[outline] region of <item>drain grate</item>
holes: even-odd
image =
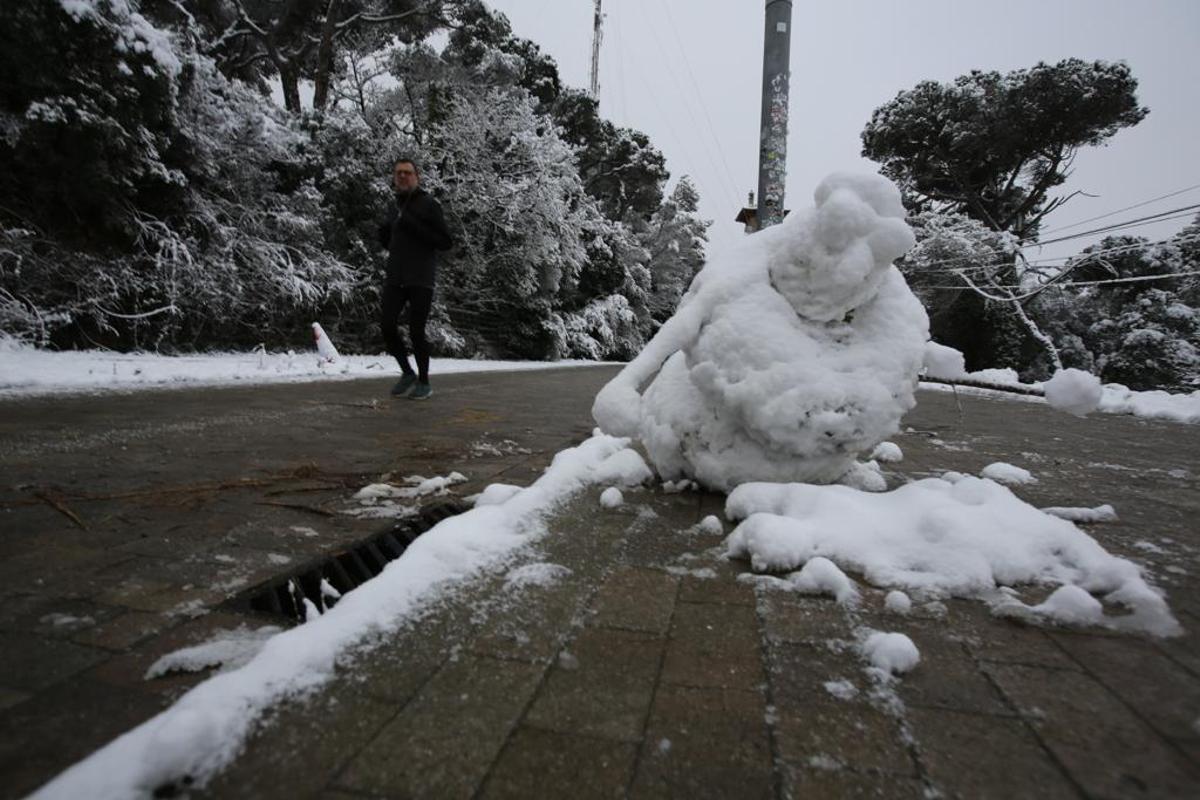
[[[290,574],[277,577],[230,602],[239,609],[285,617],[295,622],[303,622],[306,618],[306,600],[320,610],[332,607],[339,597],[377,576],[389,562],[399,557],[416,538],[443,520],[469,510],[470,505],[459,499],[424,506],[418,514],[397,523],[361,542],[327,557],[317,565],[309,564]]]

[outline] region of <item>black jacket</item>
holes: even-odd
[[[418,187],[409,195],[396,195],[396,201],[378,230],[379,242],[388,252],[386,281],[388,285],[434,288],[437,260],[436,252],[450,249],[452,242],[440,205],[431,195]]]

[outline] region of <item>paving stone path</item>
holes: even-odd
[[[1194,797],[1200,795],[1200,586],[1198,463],[1200,427],[1106,416],[1077,420],[1033,403],[924,392],[897,441],[906,456],[887,473],[891,483],[953,469],[973,473],[1000,459],[1032,470],[1040,483],[1015,490],[1034,505],[1116,506],[1120,521],[1087,527],[1108,550],[1143,562],[1185,628],[1185,636],[1169,640],[1087,631],[1029,627],[992,617],[978,602],[951,599],[903,618],[883,611],[883,592],[865,586],[862,607],[849,612],[831,600],[801,596],[743,576],[749,565],[720,558],[722,536],[703,533],[696,523],[724,509],[721,495],[650,488],[627,493],[623,507],[602,510],[597,486],[551,516],[545,536],[512,563],[461,588],[395,635],[354,652],[325,691],[280,705],[259,728],[240,758],[195,797],[932,797]],[[22,720],[70,739],[72,727],[162,683],[182,688],[195,678],[130,679],[142,663],[119,663],[132,653],[76,668],[90,682],[107,667],[114,691],[73,694],[67,680],[0,715],[0,754],[18,737]],[[898,681],[881,685],[866,673],[853,645],[866,628],[905,632],[921,651],[922,664]],[[567,568],[546,585],[515,585],[505,578],[513,567],[544,562]],[[245,616],[216,612],[200,618],[213,628],[245,622]],[[156,652],[179,644],[154,639]]]

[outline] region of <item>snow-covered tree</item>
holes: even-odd
[[[1091,367],[1104,381],[1124,384],[1135,389],[1163,389],[1192,390],[1200,385],[1200,281],[1193,275],[1157,278],[1196,270],[1186,249],[1193,241],[1186,230],[1173,241],[1155,244],[1141,238],[1126,236],[1110,237],[1086,249],[1064,268],[1070,281],[1093,284],[1044,290],[1033,310],[1073,359]]]
[[[683,175],[671,193],[638,234],[639,240],[649,253],[649,268],[652,279],[652,291],[649,301],[650,309],[656,325],[660,325],[672,315],[695,276],[703,266],[705,258],[704,247],[711,221],[701,220],[697,214],[699,195],[690,179]]]
[[[862,135],[863,155],[881,164],[881,172],[899,183],[908,203],[963,213],[998,231],[1010,231],[1023,241],[1036,235],[1041,219],[1070,198],[1050,198],[1049,193],[1064,182],[1078,148],[1102,144],[1123,128],[1137,124],[1148,112],[1136,98],[1137,82],[1126,64],[1069,58],[1052,65],[1044,64],[1007,73],[973,71],[946,84],[926,80],[875,110]]]

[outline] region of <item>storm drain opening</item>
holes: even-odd
[[[400,557],[414,540],[440,522],[470,509],[470,505],[459,499],[424,506],[417,515],[397,522],[386,529],[341,551],[331,554],[318,564],[310,564],[291,574],[274,578],[269,582],[232,601],[233,606],[263,614],[286,617],[297,623],[305,621],[310,614],[310,607],[322,612],[334,606],[340,597],[380,574],[388,563]]]

